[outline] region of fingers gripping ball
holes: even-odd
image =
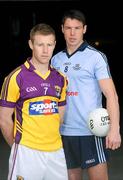
[[[102,137],[106,136],[109,130],[110,126],[110,121],[108,113],[106,109],[104,108],[98,108],[94,110],[89,114],[88,123],[89,128],[94,135]]]

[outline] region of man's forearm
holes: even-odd
[[[13,142],[14,142],[13,129],[13,122],[9,124],[3,124],[1,127],[1,129],[3,136],[8,144],[10,145],[8,146],[12,146]]]

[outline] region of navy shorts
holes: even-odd
[[[87,136],[62,136],[63,145],[68,169],[78,168],[82,168],[83,169],[91,167],[101,163],[107,162],[109,159],[109,151],[105,146],[105,137]]]

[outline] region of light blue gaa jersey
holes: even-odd
[[[84,42],[77,50],[77,51],[70,56],[66,51],[66,50],[60,52],[53,57],[51,61],[52,66],[63,73],[68,77],[67,101],[66,110],[64,120],[64,122],[61,128],[61,134],[64,135],[72,135],[77,136],[90,135],[92,134],[89,129],[87,123],[88,117],[90,112],[94,109],[98,107],[102,107],[102,93],[98,84],[98,80],[109,78],[111,78],[109,67],[107,63],[107,59],[105,55],[91,46],[86,42]]]

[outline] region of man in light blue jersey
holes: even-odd
[[[68,78],[67,103],[66,111],[64,118],[64,122],[61,127],[61,131],[67,164],[68,172],[69,176],[69,180],[82,180],[82,169],[87,169],[90,180],[108,180],[108,176],[107,163],[109,157],[108,153],[108,149],[114,150],[120,147],[121,141],[119,122],[119,106],[118,99],[115,87],[112,79],[107,61],[106,55],[89,45],[83,38],[87,28],[85,17],[83,13],[77,10],[70,10],[65,13],[62,20],[62,30],[66,43],[66,49],[60,52],[53,57],[51,61],[52,66],[64,73]],[[87,124],[88,116],[91,111],[97,108],[102,107],[102,92],[106,99],[106,107],[110,116],[111,126],[110,130],[107,136],[102,138],[94,136],[90,131]]]

